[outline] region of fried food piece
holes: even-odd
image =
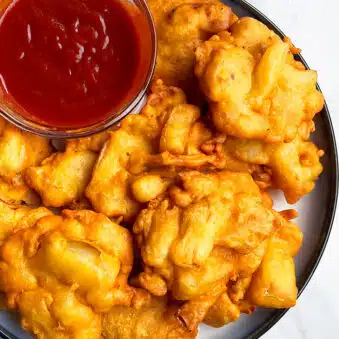
[[[209,256],[206,260],[204,264],[197,266],[191,266],[183,267],[177,266],[174,270],[174,279],[172,282],[171,288],[174,298],[180,300],[194,300],[198,297],[210,296],[212,295],[216,297],[224,290],[228,280],[234,278],[235,274],[235,265],[236,255],[232,250],[217,246],[213,248]],[[216,293],[211,293],[214,287],[216,289]]]
[[[23,178],[21,174],[20,174],[10,179],[2,178],[0,176],[0,200],[5,202],[9,204],[19,204],[23,203],[32,206],[38,206],[40,203],[40,199],[36,193],[27,185]]]
[[[271,233],[273,225],[273,217],[269,209],[264,206],[261,193],[249,174],[226,172],[206,174],[198,172],[187,172],[180,175],[183,189],[173,187],[170,191],[171,200],[167,199],[163,200],[155,209],[151,208],[141,212],[134,226],[134,231],[141,240],[143,261],[148,265],[159,267],[168,259],[178,266],[185,267],[204,264],[215,245],[219,245],[246,252],[255,248]],[[186,201],[182,196],[188,196],[188,203],[185,207]]]
[[[296,286],[295,269],[293,258],[301,247],[302,239],[303,238],[301,230],[295,224],[281,217],[280,218],[281,225],[277,232],[272,236],[268,242],[268,246],[261,264],[259,268],[254,274],[246,297],[257,306],[279,308],[287,308],[295,305],[298,291]]]
[[[43,161],[40,166],[31,167],[26,170],[24,176],[26,181],[29,186],[39,193],[45,206],[58,207],[66,206],[81,200],[83,196],[85,189],[91,178],[93,168],[97,159],[97,155],[93,152],[88,150],[80,151],[72,151],[68,149],[63,153],[55,153]]]
[[[109,139],[110,131],[105,131],[86,138],[75,139],[67,141],[65,152],[54,153],[48,158],[43,161],[40,166],[31,167],[25,171],[25,179],[29,186],[39,193],[45,206],[58,207],[67,206],[73,209],[82,209],[81,206],[91,208],[90,203],[85,199],[84,194],[86,188],[91,178],[93,169],[99,154],[105,143]]]
[[[225,171],[218,173],[204,173],[192,171],[179,174],[180,183],[172,187],[162,196],[149,203],[149,207],[141,211],[134,225],[133,230],[140,248],[145,270],[139,276],[140,285],[154,295],[161,296],[170,291],[174,298],[185,302],[178,311],[178,315],[188,330],[194,330],[225,291],[229,282],[242,278],[251,277],[256,268],[260,265],[260,260],[251,259],[251,253],[270,237],[274,230],[274,213],[264,200],[259,188],[248,173],[234,173]],[[248,261],[252,260],[251,267],[246,271],[244,254],[247,253]]]
[[[273,174],[274,186],[282,189],[285,195],[287,202],[292,203],[297,202],[300,198],[309,193],[314,189],[316,181],[324,169],[319,159],[325,153],[321,150],[320,150],[311,142],[306,142],[297,138],[292,142],[283,144],[276,148],[276,149],[272,155],[270,162]]]
[[[199,297],[211,296],[211,291],[213,287],[221,293],[226,287],[226,282],[232,277],[234,277],[234,265],[236,257],[232,250],[227,249],[220,247],[215,247],[210,254],[203,265],[187,267],[180,267],[167,260],[162,266],[154,266],[149,265],[145,261],[145,268],[144,272],[140,274],[139,279],[141,286],[154,295],[159,296],[163,296],[170,290],[174,298],[182,301],[189,300],[194,300]]]
[[[157,32],[158,44],[157,65],[156,63],[155,77],[163,80],[168,85],[178,86],[183,89],[190,99],[195,100],[193,91],[197,89],[194,76],[194,52],[197,46],[214,34],[227,29],[235,20],[235,16],[232,12],[231,8],[217,1],[209,2],[202,1],[191,3],[187,1],[171,1],[167,2],[161,6],[159,2],[150,0],[148,1],[152,13],[154,13]]]
[[[193,3],[192,0],[147,0],[147,3],[151,11],[154,23],[158,28],[158,26],[169,14],[172,10],[180,5]],[[214,2],[210,0],[200,0],[199,3],[209,3]]]
[[[63,211],[61,216],[48,216],[41,219],[32,227],[21,230],[7,238],[1,249],[0,274],[0,290],[6,293],[8,307],[12,310],[18,309],[21,313],[24,328],[36,334],[38,338],[67,338],[71,337],[100,338],[101,330],[101,317],[97,313],[106,312],[114,305],[131,305],[136,294],[136,290],[127,285],[127,278],[132,268],[133,258],[132,238],[128,231],[102,215],[91,211]]]
[[[14,177],[25,169],[31,166],[37,165],[44,159],[50,155],[51,149],[48,140],[20,130],[6,121],[2,118],[0,118],[0,175],[1,177],[10,179]]]
[[[230,27],[230,31],[235,42],[237,46],[247,49],[252,55],[262,55],[267,49],[270,46],[274,43],[281,40],[279,36],[262,23],[259,21],[250,17],[243,17],[238,20]]]
[[[176,315],[178,308],[174,305],[167,305],[165,298],[153,298],[151,304],[139,309],[131,307],[115,306],[103,317],[103,330],[102,334],[105,339],[133,339],[154,338],[161,339],[174,338],[178,339],[191,338],[195,338],[197,334],[196,330],[191,332],[187,331],[181,324]]]
[[[204,323],[215,328],[219,328],[224,326],[239,319],[242,312],[249,315],[255,311],[255,306],[247,300],[242,300],[238,303],[234,303],[230,298],[227,291],[220,296],[212,307],[208,311],[204,319]]]
[[[208,294],[200,296],[189,301],[183,304],[180,308],[177,313],[178,317],[189,331],[193,331],[197,329],[198,325],[205,319],[208,313],[213,306],[225,290],[225,286],[224,281],[220,281],[219,283],[211,285]]]
[[[311,141],[305,141],[298,135],[293,141],[286,143],[271,144],[258,141],[233,138],[229,138],[224,145],[225,152],[229,152],[238,159],[251,164],[264,165],[270,169],[272,173],[270,180],[272,179],[272,185],[276,188],[283,190],[287,202],[293,204],[299,200],[303,196],[311,192],[315,188],[315,183],[323,169],[320,158],[324,153],[320,150]]]
[[[130,192],[131,175],[126,169],[129,159],[131,153],[139,151],[152,151],[152,141],[145,138],[142,134],[134,135],[126,131],[123,128],[111,134],[110,138],[102,150],[93,172],[92,178],[86,190],[86,195],[89,200],[96,211],[103,213],[111,217],[123,216],[125,220],[131,220],[138,212],[140,207],[138,202],[134,200]],[[125,119],[125,125],[127,124]]]
[[[211,307],[208,312],[204,319],[204,323],[210,326],[218,328],[228,324],[235,321],[239,318],[241,313],[239,307],[233,303],[226,292],[224,292]]]
[[[164,110],[161,116],[161,121],[162,129],[159,134],[160,138],[159,146],[154,154],[143,152],[134,153],[130,160],[129,169],[133,174],[139,174],[153,168],[170,166],[195,168],[208,165],[213,163],[214,166],[220,166],[219,162],[224,162],[214,150],[208,154],[204,153],[202,149],[203,143],[214,137],[213,134],[202,121],[197,121],[200,117],[200,111],[198,107],[186,104],[185,102],[174,106],[170,109]]]
[[[235,305],[244,299],[246,293],[252,280],[253,275],[257,270],[261,264],[265,254],[267,247],[268,239],[264,241],[258,246],[252,252],[238,256],[237,266],[237,270],[238,274],[236,280],[229,283],[227,290],[228,296]]]
[[[253,275],[262,263],[267,247],[268,240],[264,240],[255,250],[247,254],[238,254],[236,265],[236,278],[229,281],[227,285],[227,290],[218,297],[213,305],[209,308],[207,313],[203,320],[207,325],[218,328],[235,321],[239,318],[241,313],[251,314],[255,309],[255,305],[246,298],[246,293],[251,283]]]
[[[211,155],[215,154],[219,160],[216,164],[216,168],[222,169],[234,172],[243,172],[251,174],[259,170],[259,166],[243,161],[239,159],[230,151],[226,148],[224,146],[227,139],[226,135],[217,135],[211,138],[200,145],[200,149],[206,154]]]
[[[96,338],[100,338],[101,330],[101,318],[99,314],[95,314],[89,307],[85,306],[75,297],[74,293],[67,290],[59,290],[52,294],[43,289],[38,289],[30,291],[25,291],[17,297],[17,304],[21,317],[21,325],[25,330],[34,334],[37,338],[56,339],[79,338],[89,339]]]
[[[148,153],[139,154],[137,158],[133,160],[133,168],[141,170],[148,167],[170,166],[196,168],[212,164],[218,168],[220,161],[224,167],[223,161],[216,152],[209,154],[202,153],[202,148],[206,136],[210,136],[212,132],[206,132],[201,126],[203,122],[197,121],[200,117],[200,111],[198,107],[186,104],[180,104],[175,106],[167,112],[165,121],[160,137],[159,153],[155,154],[146,154]],[[139,161],[137,166],[134,164]]]
[[[294,61],[289,41],[284,42],[264,25],[252,18],[241,18],[231,27],[229,32],[222,32],[200,46],[196,52],[197,61],[196,72],[199,77],[202,89],[211,101],[210,107],[217,129],[230,135],[223,145],[224,158],[229,159],[233,158],[256,167],[248,170],[263,189],[271,186],[282,189],[288,202],[294,203],[314,189],[315,182],[323,170],[319,159],[324,153],[307,140],[314,129],[313,116],[323,108],[323,95],[316,90],[316,72],[305,70],[300,63]],[[214,111],[216,107],[226,107],[225,111]]]
[[[10,205],[0,201],[0,246],[13,231],[17,231],[21,229],[25,229],[31,227],[40,219],[45,216],[51,215],[53,213],[51,211],[43,207],[33,209],[26,206],[14,205]]]
[[[182,104],[174,107],[169,114],[169,116],[163,128],[160,140],[160,152],[168,152],[177,155],[185,154],[188,139],[191,128],[194,123],[200,116],[200,111],[197,106]]]
[[[86,190],[86,195],[96,211],[103,213],[110,217],[117,217],[122,216],[126,222],[134,219],[140,209],[140,203],[134,199],[130,191],[130,186],[133,179],[131,172],[142,172],[144,168],[133,171],[133,163],[130,159],[137,157],[141,154],[149,154],[156,153],[159,145],[159,140],[163,126],[166,122],[167,114],[173,107],[186,102],[185,94],[179,89],[165,86],[160,80],[152,85],[152,93],[148,98],[147,103],[140,114],[136,115],[130,115],[122,121],[121,126],[118,130],[111,132],[110,137],[100,153],[99,158],[95,166],[92,178]]]
[[[275,231],[252,252],[238,255],[236,266],[236,278],[229,281],[227,285],[227,290],[222,294],[218,298],[215,302],[209,309],[203,321],[212,327],[220,327],[237,320],[241,313],[245,313],[250,314],[254,311],[256,306],[273,307],[277,308],[294,306],[296,296],[295,271],[291,269],[294,265],[292,257],[296,255],[300,248],[302,240],[302,234],[299,228],[294,224],[288,220],[297,216],[296,210],[287,210],[279,213],[273,212],[275,216]],[[281,251],[283,243],[284,252]],[[279,239],[278,243],[274,242]],[[283,275],[283,279],[279,277]]]
[[[195,72],[199,79],[201,88],[210,101],[210,111],[216,128],[222,132],[235,137],[250,139],[263,140],[270,143],[290,141],[295,138],[301,124],[311,122],[316,113],[320,112],[324,104],[323,95],[316,89],[317,73],[311,70],[305,70],[302,64],[294,60],[293,54],[290,50],[290,44],[281,40],[263,24],[252,18],[241,18],[230,28],[230,32],[222,32],[199,46],[196,51],[196,58],[197,62]]]
[[[155,296],[162,296],[169,292],[175,299],[185,301],[178,311],[178,316],[188,330],[195,330],[199,323],[204,321],[213,326],[219,327],[237,319],[241,313],[252,313],[255,307],[264,305],[261,294],[257,298],[248,296],[251,287],[257,279],[257,286],[267,286],[269,277],[265,281],[259,274],[270,257],[271,240],[278,235],[284,244],[290,248],[290,253],[296,254],[300,246],[300,235],[286,218],[295,217],[295,211],[287,211],[280,214],[272,210],[272,200],[262,192],[248,173],[218,172],[205,173],[194,171],[187,171],[179,174],[180,181],[170,188],[161,196],[150,202],[148,208],[141,211],[133,227],[140,250],[145,270],[139,275],[139,284]],[[295,279],[295,273],[285,269],[287,279]],[[277,257],[278,265],[284,265],[283,257]],[[274,251],[279,251],[279,247],[273,245]],[[279,289],[271,294],[280,293]],[[260,287],[260,291],[264,291],[264,287]]]
[[[142,203],[148,202],[156,198],[165,192],[167,189],[174,181],[169,178],[163,177],[159,174],[155,173],[147,173],[140,176],[132,183],[131,188],[134,198],[138,201]]]
[[[0,117],[0,199],[8,203],[15,203],[13,204],[24,202],[31,205],[37,204],[38,199],[25,183],[20,174],[27,168],[38,164],[52,152],[48,140],[20,130]]]
[[[191,332],[196,331],[197,327],[203,320],[209,309],[216,301],[226,288],[227,281],[235,276],[235,269],[234,265],[236,258],[235,253],[231,250],[220,247],[215,247],[204,264],[196,267],[186,267],[186,268],[175,266],[168,262],[161,267],[153,267],[145,266],[145,272],[140,274],[140,282],[143,287],[148,290],[154,295],[160,296],[165,295],[167,291],[171,291],[172,295],[175,299],[185,301],[179,309],[177,314],[185,328]]]

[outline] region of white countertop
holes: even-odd
[[[285,34],[291,37],[296,46],[302,48],[302,53],[311,68],[318,70],[319,74],[319,82],[328,104],[337,139],[339,142],[339,10],[339,0],[249,0],[249,2],[259,9],[283,30]],[[308,286],[299,299],[296,307],[290,310],[263,338],[268,339],[339,339],[339,217],[337,213],[330,239],[324,255],[318,268]]]

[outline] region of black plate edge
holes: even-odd
[[[11,336],[1,325],[0,327],[0,338],[5,339],[12,339],[16,337]]]
[[[301,283],[298,284],[298,298],[306,288],[317,268],[321,260],[327,245],[333,225],[337,205],[339,181],[338,176],[338,156],[336,140],[332,123],[328,107],[325,101],[324,107],[321,113],[325,126],[329,136],[329,150],[331,151],[330,158],[330,165],[333,170],[332,172],[330,190],[330,202],[322,229],[323,229],[323,235],[319,244],[318,245],[318,249],[312,257],[311,262],[305,272],[301,279]],[[281,37],[285,37],[286,36],[281,29],[274,24],[268,17],[259,10],[245,0],[232,0],[236,3],[250,12],[254,16],[275,32]],[[289,309],[283,309],[281,310],[277,310],[269,320],[262,326],[256,330],[255,330],[245,339],[258,339],[270,329],[287,313]],[[307,63],[301,55],[298,55],[298,59],[304,64],[307,69],[310,69]],[[317,89],[321,91],[319,84],[317,84]]]
[[[306,274],[302,277],[302,281],[299,287],[298,298],[300,296],[307,286],[319,264],[321,260],[330,236],[334,220],[338,197],[338,189],[339,185],[338,178],[338,156],[334,131],[327,104],[325,101],[325,105],[321,114],[322,114],[326,129],[329,133],[330,149],[332,152],[330,159],[331,166],[334,170],[332,173],[330,194],[331,198],[331,204],[329,207],[325,220],[325,232],[318,250],[313,257],[312,263],[310,268],[306,270]],[[260,11],[246,1],[244,0],[232,0],[246,9],[250,12],[262,22],[282,37],[286,36],[273,22]],[[287,313],[289,309],[277,310],[274,315],[262,326],[250,334],[246,339],[258,339],[270,329]],[[17,339],[1,326],[0,327],[0,338],[5,339]],[[303,57],[299,55],[300,60],[309,70],[309,67]],[[317,84],[317,88],[321,91],[320,86]]]

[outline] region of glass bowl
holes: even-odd
[[[0,115],[13,124],[23,130],[45,137],[52,139],[62,139],[86,137],[100,132],[111,127],[116,124],[129,114],[138,111],[143,104],[146,95],[146,91],[151,81],[155,67],[157,48],[156,32],[155,27],[151,13],[145,1],[146,0],[133,0],[128,3],[135,6],[140,12],[145,25],[145,35],[143,36],[142,47],[147,46],[150,50],[150,57],[147,61],[145,76],[140,83],[140,87],[136,88],[131,99],[117,110],[102,120],[91,125],[79,128],[75,127],[68,128],[52,127],[28,118],[20,114],[18,109],[16,109],[17,104],[10,103],[5,99],[7,95],[0,85]],[[12,0],[0,0],[0,17],[13,2]]]

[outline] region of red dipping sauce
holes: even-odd
[[[136,6],[124,0],[15,0],[7,9],[0,19],[0,85],[18,112],[26,118],[48,126],[67,128],[77,128],[97,123],[115,113],[135,97],[148,70],[151,53],[149,45],[142,42],[143,33],[146,26],[141,14]]]

